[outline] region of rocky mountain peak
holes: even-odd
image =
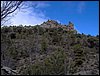
[[[42,23],[41,26],[42,27],[49,28],[53,28],[61,25],[56,21],[54,20],[49,20],[47,21]]]
[[[44,24],[51,25],[49,24],[54,25],[59,25],[59,23],[57,21],[53,20],[49,20],[45,22],[42,23]]]
[[[47,21],[42,23],[41,26],[41,27],[48,28],[63,28],[63,30],[68,30],[66,31],[73,30],[74,30],[74,24],[73,23],[69,21],[69,24],[67,25],[63,25],[54,20],[49,20]]]

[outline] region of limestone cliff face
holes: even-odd
[[[59,25],[60,24],[56,21],[52,20],[48,20],[48,21],[43,23],[42,25],[41,23],[41,27],[50,28],[58,27]]]
[[[63,30],[68,30],[66,31],[73,30],[74,30],[74,26],[70,21],[68,25],[62,25],[56,21],[52,20],[48,20],[47,22],[42,23],[40,27],[49,28],[63,28]]]

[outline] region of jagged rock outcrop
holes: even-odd
[[[60,24],[56,21],[52,20],[48,20],[48,21],[43,23],[42,25],[41,23],[41,27],[50,28],[58,27],[59,25]]]
[[[4,66],[3,67],[2,65],[1,70],[4,75],[18,75],[18,74],[17,70],[14,70],[8,67]]]
[[[52,20],[48,20],[48,21],[41,24],[40,27],[49,28],[63,28],[63,30],[69,31],[73,31],[74,29],[74,24],[69,21],[69,24],[67,25],[63,25],[59,23],[56,21]]]
[[[69,21],[68,27],[67,30],[69,31],[70,30],[74,30],[74,24]]]

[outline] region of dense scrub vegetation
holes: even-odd
[[[89,35],[89,36],[82,33],[82,34],[77,33],[74,29],[74,31],[68,31],[64,30],[61,28],[45,28],[38,26],[40,25],[34,26],[25,26],[19,25],[21,26],[8,26],[10,27],[5,26],[1,28],[1,65],[4,65],[9,67],[18,71],[19,74],[24,75],[72,75],[81,71],[89,71],[90,76],[91,75],[95,75],[99,74],[99,36],[93,36]]]

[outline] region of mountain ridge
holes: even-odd
[[[70,30],[74,30],[74,24],[72,24],[69,20],[69,24],[67,25],[61,25],[63,24],[56,22],[58,21],[52,20],[48,20],[47,22],[43,22],[40,26],[40,27],[51,28],[63,28],[64,30],[64,27],[67,31]]]
[[[14,70],[18,71],[18,74],[21,75],[88,75],[99,75],[99,34],[98,36],[94,36],[77,33],[77,30],[74,29],[74,24],[70,22],[69,23],[67,26],[61,27],[56,27],[59,26],[64,26],[52,20],[48,20],[50,21],[45,22],[40,25],[32,26],[11,26],[7,27],[5,26],[1,28],[1,62],[2,66],[5,66]],[[6,75],[6,73],[2,72],[2,75]],[[69,27],[69,25],[71,26],[73,27]],[[52,27],[48,26],[51,25]]]

